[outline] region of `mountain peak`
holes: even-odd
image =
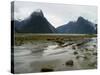
[[[72,33],[77,34],[93,34],[97,33],[97,31],[96,27],[93,26],[93,23],[87,20],[80,16],[80,18],[79,16],[76,22],[69,22],[69,23],[64,25],[57,28],[57,31],[61,33],[69,33],[74,34]]]
[[[81,23],[88,22],[88,20],[84,19],[81,15],[79,18],[78,16],[77,23]]]
[[[30,17],[24,20],[17,24],[16,22],[17,25],[15,29],[16,29],[16,32],[21,33],[56,33],[57,32],[55,28],[49,23],[43,14],[42,10],[40,9],[35,10],[37,11],[33,11],[33,12],[30,16]],[[19,26],[20,23],[20,28]],[[17,28],[17,26],[18,26],[18,27]]]
[[[86,20],[81,16],[79,16],[77,20],[77,22],[80,22]]]
[[[40,13],[43,11],[40,9],[36,9],[35,12]]]
[[[33,16],[39,16],[44,17],[43,13],[41,9],[37,9],[30,15]]]

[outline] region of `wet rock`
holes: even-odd
[[[55,71],[53,69],[49,68],[43,68],[42,67],[41,72],[48,72]]]
[[[95,52],[92,54],[97,56],[97,52]]]
[[[87,51],[90,49],[86,48],[84,49]]]
[[[47,41],[51,41],[51,39],[47,39]]]
[[[81,56],[76,56],[76,59],[79,59],[80,57]]]
[[[88,57],[86,56],[82,57],[85,59],[88,59]]]
[[[75,51],[73,54],[76,55],[79,53]]]
[[[75,50],[77,48],[75,46],[71,46],[73,47],[71,48]]]
[[[62,47],[66,47],[73,44],[74,43],[68,43],[70,44],[64,44],[60,46]]]
[[[54,42],[58,43],[59,46],[63,45],[65,43],[62,41],[57,40]]]
[[[97,62],[91,62],[93,63],[89,63],[88,66],[93,67],[97,67]]]
[[[73,60],[70,60],[65,63],[67,67],[68,66],[73,66],[74,64]]]
[[[85,52],[84,55],[89,56],[92,54],[92,53],[88,51],[89,52]]]
[[[75,46],[80,46],[84,44],[82,43],[80,43]]]
[[[96,47],[96,45],[92,45],[95,47]]]

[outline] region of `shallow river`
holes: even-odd
[[[45,41],[34,41],[23,44],[20,46],[14,46],[14,69],[15,73],[20,73],[37,72],[41,72],[41,69],[45,68],[50,69],[52,69],[52,71],[63,71],[72,70],[89,69],[93,69],[97,68],[97,42],[96,38],[90,38],[89,41],[85,40],[77,41],[79,42],[73,41],[71,41],[73,44],[69,45],[70,41],[65,41],[65,42],[66,43],[61,46],[56,43],[57,42]],[[81,42],[86,42],[82,45],[78,45],[80,46],[76,45]]]

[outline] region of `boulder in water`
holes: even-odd
[[[43,68],[42,67],[41,72],[48,72],[55,71],[53,69],[49,68]]]
[[[75,51],[73,54],[76,55],[79,53]]]
[[[65,63],[66,65],[67,66],[73,66],[74,64],[73,60],[69,60]]]

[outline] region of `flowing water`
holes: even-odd
[[[15,73],[22,73],[37,72],[41,72],[41,69],[46,68],[52,69],[54,71],[63,71],[72,70],[89,69],[93,69],[97,68],[97,39],[95,38],[90,38],[85,40],[71,41],[64,41],[66,42],[62,45],[59,45],[58,43],[51,41],[46,41],[42,40],[34,41],[36,40],[29,42],[25,43],[19,46],[14,45],[14,69]],[[79,44],[79,43],[83,43],[84,44]],[[68,63],[69,61],[69,65]],[[70,44],[71,43],[73,44]]]

